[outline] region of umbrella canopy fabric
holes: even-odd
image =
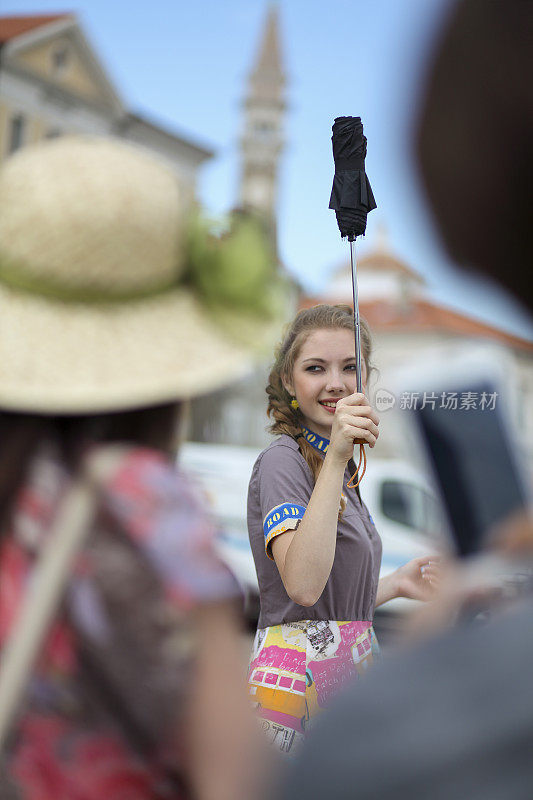
[[[351,242],[359,235],[364,234],[366,228],[367,214],[377,206],[365,169],[365,160],[367,148],[367,140],[363,133],[363,126],[360,117],[337,117],[332,128],[332,142],[335,170],[329,208],[335,210],[338,226],[342,237],[348,237]]]

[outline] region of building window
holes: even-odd
[[[58,75],[65,71],[69,60],[69,50],[67,46],[63,45],[54,49],[51,54],[53,75]]]
[[[12,153],[19,149],[23,144],[25,125],[25,119],[23,115],[19,113],[14,115],[11,119],[10,123],[8,143],[8,153]]]

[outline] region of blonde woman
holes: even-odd
[[[380,581],[381,540],[358,489],[346,487],[355,470],[353,459],[354,445],[375,446],[379,433],[379,419],[364,394],[355,393],[355,366],[352,311],[349,307],[323,305],[299,312],[278,349],[267,389],[271,431],[279,437],[258,457],[251,476],[248,500],[248,529],[259,581],[261,609],[249,676],[249,691],[270,741],[282,752],[291,752],[304,733],[310,718],[324,707],[342,684],[368,668],[377,647],[372,625],[375,607],[395,597],[428,598],[436,569],[424,558],[415,559]],[[371,340],[368,325],[361,321],[364,390],[371,367]]]

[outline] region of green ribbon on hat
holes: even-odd
[[[223,308],[245,311],[268,318],[273,318],[279,314],[279,307],[283,304],[281,290],[285,285],[276,268],[277,260],[273,248],[261,223],[257,218],[247,215],[236,214],[231,218],[229,230],[218,236],[214,235],[209,222],[199,216],[193,217],[188,227],[187,258],[186,277],[202,299],[212,308]]]

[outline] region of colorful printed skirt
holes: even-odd
[[[266,735],[272,745],[283,753],[292,753],[304,736],[311,719],[328,706],[331,699],[343,685],[365,671],[380,650],[370,621],[313,621],[307,620],[258,629],[254,643],[248,678],[249,694]]]

